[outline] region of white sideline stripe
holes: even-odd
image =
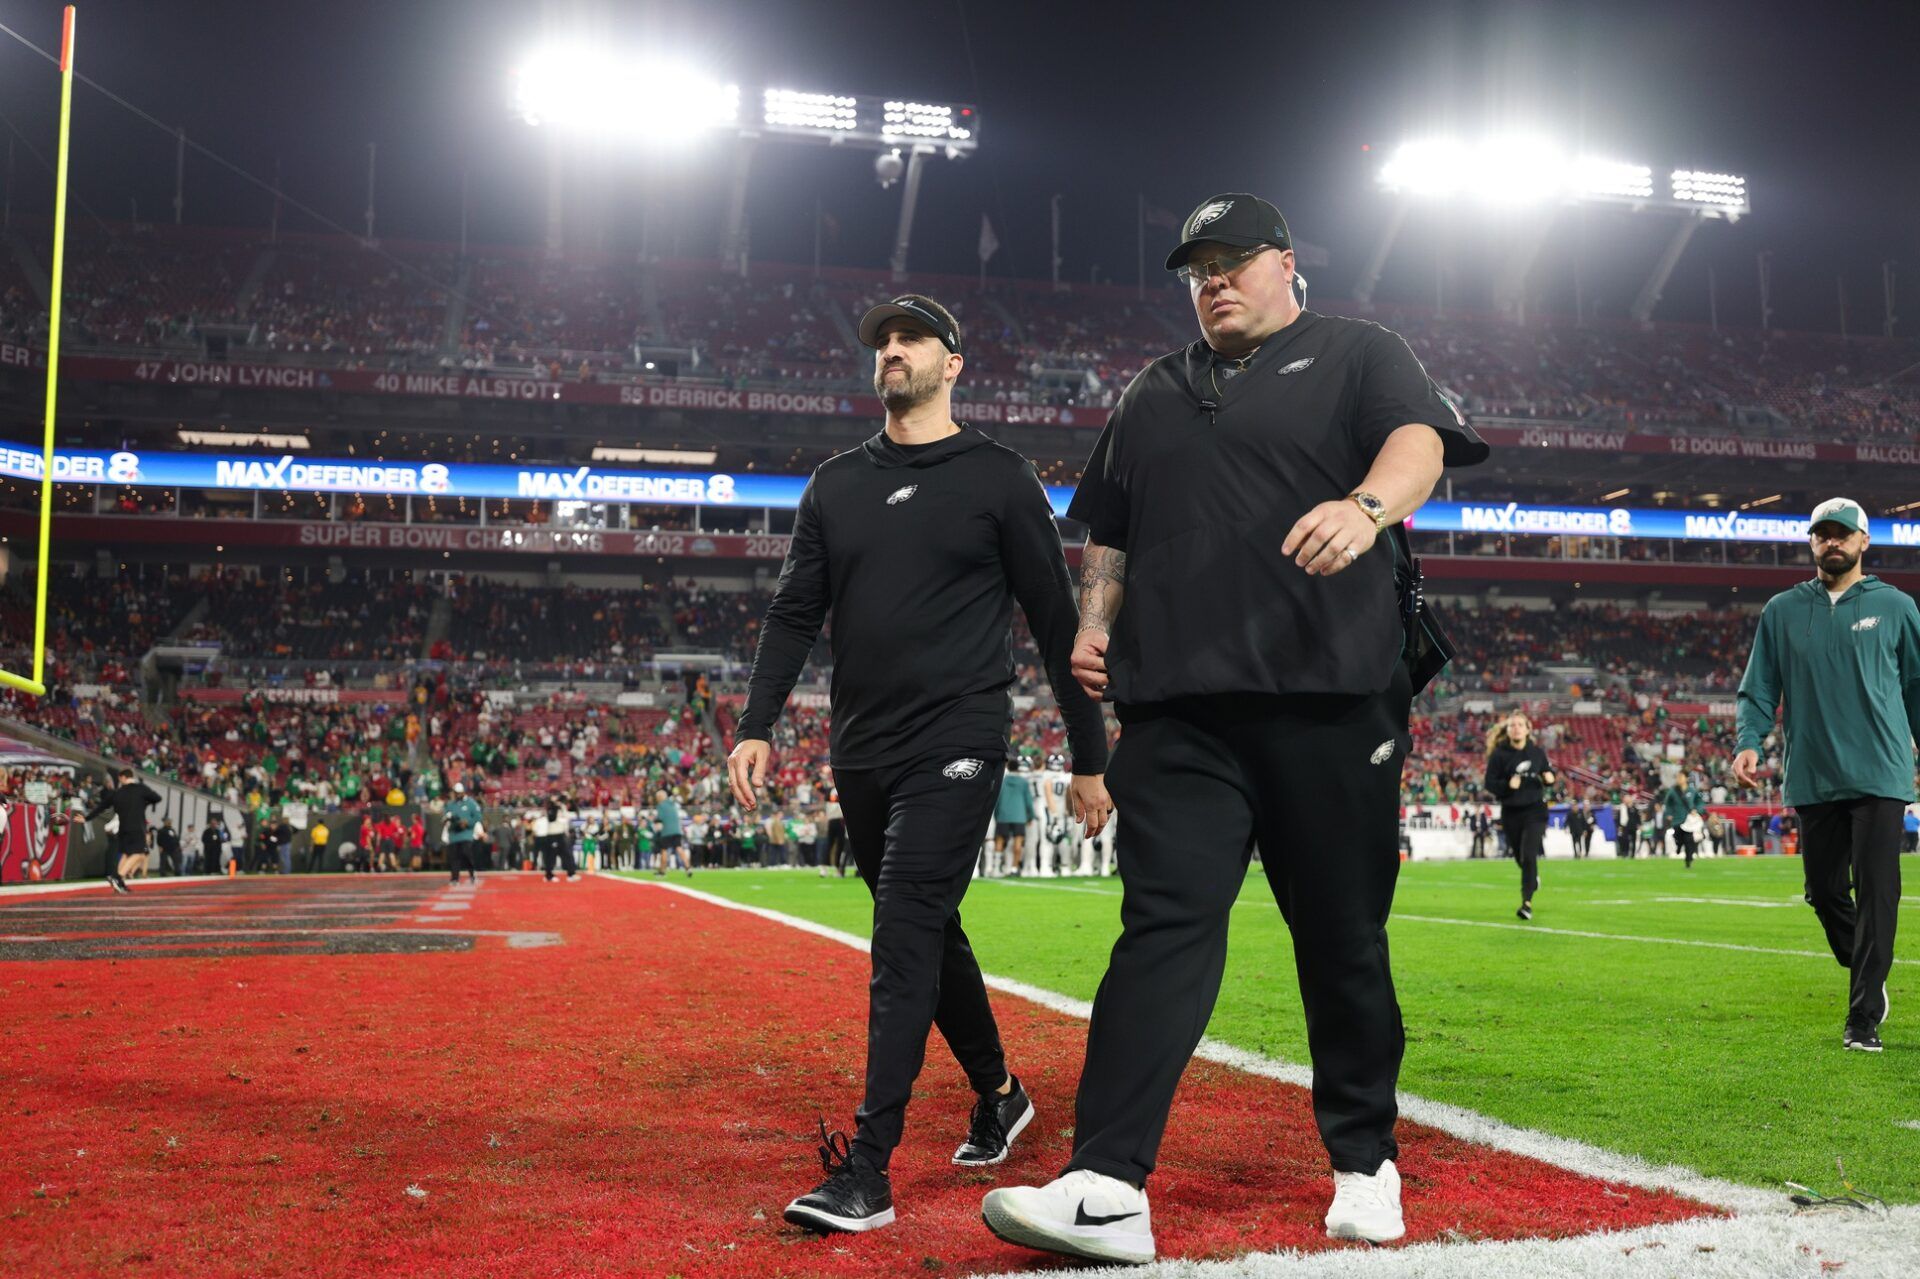
[[[162,935],[167,942],[177,938],[206,939],[216,940],[293,934],[323,937],[347,934],[386,936],[441,936],[505,937],[510,948],[532,948],[562,944],[559,933],[528,930],[503,930],[448,928],[379,928],[357,927],[326,929],[289,927],[197,930],[174,932]],[[107,933],[81,937],[36,935],[0,938],[7,941],[43,943],[53,945],[84,941],[111,943],[148,937],[154,934]],[[419,919],[417,923],[453,922],[434,919]]]
[[[10,884],[0,887],[0,902],[10,897],[79,891],[97,888],[111,890],[111,886],[104,879],[35,883],[25,882]],[[226,878],[225,876],[195,875],[191,876],[169,876],[152,879],[137,879],[130,882],[134,885],[156,888],[195,883],[210,882]]]
[[[1831,952],[1775,948],[1693,939],[1652,937],[1546,927],[1525,923],[1508,923],[1496,921],[1455,919],[1395,912],[1389,920],[1460,926],[1492,928],[1526,933],[1545,934],[1635,943],[1672,945],[1726,950],[1782,956],[1834,960]],[[1920,965],[1920,959],[1896,958],[1891,962],[1903,965]]]
[[[1063,1276],[1137,1276],[1141,1279],[1401,1279],[1535,1279],[1539,1276],[1646,1279],[1692,1276],[1701,1279],[1820,1279],[1910,1279],[1920,1248],[1920,1206],[1901,1206],[1882,1214],[1837,1208],[1816,1213],[1709,1218],[1619,1232],[1604,1232],[1550,1240],[1434,1242],[1378,1249],[1357,1245],[1307,1252],[1291,1250],[1209,1262],[1170,1260],[1136,1268],[1052,1269],[1000,1276],[996,1279],[1059,1279]]]
[[[1679,1194],[1705,1204],[1742,1213],[1778,1213],[1790,1209],[1784,1193],[1711,1178],[1677,1165],[1655,1165],[1641,1158],[1526,1129],[1459,1107],[1402,1093],[1397,1097],[1402,1116],[1463,1140],[1527,1157],[1593,1178]],[[663,889],[721,907],[751,914],[862,951],[871,950],[867,939],[777,911],[747,905],[673,883],[621,879],[626,883]],[[1311,1086],[1311,1069],[1203,1037],[1195,1056],[1249,1073],[1300,1086]],[[1083,1021],[1089,1018],[1092,1004],[1018,981],[987,975],[987,986]]]
[[[1772,909],[1806,907],[1806,902],[1801,898],[1777,899],[1673,896],[1658,896],[1645,900],[1656,903],[1699,904],[1737,906]]]

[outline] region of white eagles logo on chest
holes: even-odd
[[[887,505],[897,505],[904,502],[913,496],[917,491],[917,485],[908,485],[895,490],[886,500]]]
[[[1224,215],[1232,206],[1233,201],[1216,201],[1203,207],[1194,214],[1183,238],[1190,239],[1202,228]]]
[[[1876,628],[1881,618],[1877,615],[1862,618],[1855,622],[1850,629],[1857,632]]]
[[[943,776],[955,780],[968,780],[978,775],[983,766],[983,761],[976,759],[958,759],[951,762],[942,769]]]
[[[1316,357],[1309,356],[1292,362],[1278,369],[1276,375],[1286,375],[1299,372],[1304,370],[1313,364]]]

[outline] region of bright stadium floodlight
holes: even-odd
[[[1677,203],[1717,207],[1736,214],[1749,211],[1745,178],[1738,175],[1698,170],[1674,169],[1670,175],[1670,196]]]
[[[769,88],[763,91],[759,131],[795,139],[810,139],[836,145],[853,144],[886,152],[916,146],[934,147],[951,159],[960,159],[976,150],[979,121],[977,109],[970,105]]]
[[[763,124],[830,135],[849,133],[858,129],[858,100],[852,96],[800,92],[781,89],[766,89],[763,94]]]
[[[1590,157],[1584,157],[1575,165],[1573,173],[1576,194],[1590,198],[1613,198],[1629,200],[1647,200],[1653,196],[1653,174],[1649,166]]]
[[[1539,137],[1521,135],[1492,140],[1479,148],[1470,174],[1469,194],[1483,202],[1499,206],[1532,205],[1561,197],[1567,188],[1569,164],[1567,158],[1549,142]]]
[[[1458,143],[1448,140],[1426,140],[1403,144],[1384,164],[1379,175],[1381,184],[1389,190],[1415,196],[1450,196],[1462,186],[1467,166],[1466,150]]]
[[[1736,218],[1750,211],[1745,178],[1736,174],[1692,169],[1672,169],[1658,191],[1652,166],[1593,156],[1573,157],[1544,138],[1522,135],[1471,143],[1448,139],[1415,140],[1399,147],[1381,168],[1378,178],[1383,189],[1409,197],[1470,199],[1483,204],[1512,207],[1554,202],[1593,202],[1687,211],[1704,216]]]
[[[513,109],[527,124],[605,136],[665,142],[686,141],[707,130],[735,128],[739,121],[739,86],[721,81],[696,69],[651,58],[635,58],[585,47],[554,46],[534,51],[513,73]]]
[[[962,125],[958,116],[962,109],[947,105],[896,100],[883,103],[882,137],[890,141],[915,141],[964,142],[971,139],[971,131]]]

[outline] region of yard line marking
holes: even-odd
[[[1804,898],[1771,899],[1674,896],[1658,896],[1647,900],[1657,903],[1706,904],[1775,909],[1802,907],[1806,905]]]
[[[1831,952],[1762,947],[1742,944],[1690,939],[1615,934],[1593,931],[1554,928],[1522,923],[1507,923],[1498,921],[1457,919],[1395,912],[1389,920],[1500,929],[1528,933],[1547,934],[1626,942],[1673,945],[1727,950],[1793,957],[1804,957],[1833,961]],[[1891,962],[1896,964],[1920,966],[1920,960],[1896,958]]]
[[[1039,883],[1026,880],[984,880],[979,882],[1004,886],[1074,892],[1118,899],[1122,894],[1108,890],[1062,884],[1051,884]]]
[[[1403,1117],[1463,1140],[1530,1158],[1597,1179],[1671,1192],[1742,1214],[1780,1214],[1792,1210],[1783,1193],[1710,1177],[1677,1165],[1655,1165],[1639,1157],[1524,1128],[1467,1109],[1401,1092],[1397,1099]],[[626,878],[601,872],[602,877],[631,885],[671,891],[712,905],[749,914],[863,951],[871,951],[868,939],[768,908],[748,905],[679,884]],[[1303,1087],[1311,1087],[1312,1068],[1203,1037],[1195,1056],[1249,1073]],[[984,982],[992,988],[1083,1021],[1090,1017],[1091,1003],[1011,979],[987,974]],[[1183,1263],[1178,1275],[1194,1275],[1193,1263]],[[1317,1261],[1329,1254],[1313,1254]]]

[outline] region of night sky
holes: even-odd
[[[743,85],[917,96],[978,104],[984,128],[977,156],[930,166],[915,235],[914,269],[972,274],[981,213],[990,214],[1003,246],[989,275],[1046,276],[1049,197],[1062,194],[1065,278],[1136,279],[1136,195],[1183,215],[1207,194],[1244,188],[1276,201],[1300,238],[1328,248],[1330,267],[1311,275],[1318,298],[1345,297],[1390,208],[1371,175],[1393,143],[1414,133],[1474,135],[1526,125],[1582,149],[1665,166],[1720,168],[1748,174],[1755,212],[1737,225],[1703,226],[1669,285],[1659,318],[1705,320],[1707,267],[1716,270],[1722,324],[1757,323],[1756,252],[1772,250],[1777,325],[1836,330],[1836,281],[1844,278],[1854,332],[1879,330],[1881,260],[1904,262],[1908,337],[1920,332],[1920,6],[1895,0],[1846,0],[1822,6],[1727,2],[1326,4],[924,3],[527,3],[90,0],[80,6],[79,69],[235,164],[266,177],[280,160],[286,192],[357,232],[363,220],[367,142],[379,143],[378,231],[384,238],[455,239],[463,171],[469,173],[474,243],[539,244],[546,210],[545,137],[508,116],[506,77],[517,53],[554,31],[578,30],[610,45],[678,53]],[[756,152],[750,210],[754,257],[810,261],[816,199],[839,229],[823,246],[828,264],[883,266],[900,197],[874,183],[870,154],[774,143]],[[625,252],[637,245],[641,207],[660,209],[650,233],[684,257],[712,256],[728,159],[723,145],[666,158],[606,150],[576,158],[568,185],[574,243]],[[75,88],[74,219],[171,218],[173,139],[85,88]],[[1623,313],[1674,223],[1666,216],[1562,212],[1532,279],[1540,307],[1570,310],[1577,264],[1581,293],[1603,316]],[[1424,206],[1412,213],[1377,295],[1386,301],[1477,303],[1514,226],[1482,212]],[[27,50],[0,36],[0,125],[52,156],[58,74]],[[265,227],[270,199],[203,158],[188,158],[187,221]],[[57,45],[58,4],[0,0],[0,21],[48,48]],[[50,207],[51,176],[19,145],[11,193],[17,217]],[[1153,288],[1171,232],[1150,228],[1147,266]],[[324,229],[289,209],[284,229]]]

